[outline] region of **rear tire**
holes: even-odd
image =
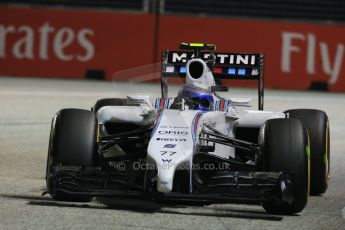
[[[290,171],[294,173],[293,180],[293,200],[291,204],[287,203],[282,203],[276,200],[268,200],[263,202],[263,206],[266,211],[270,213],[287,214],[297,213],[303,210],[307,203],[309,191],[309,177],[308,134],[301,121],[294,119],[273,119],[267,121],[260,132],[260,144],[262,155],[263,171],[275,172],[282,171]]]
[[[310,148],[311,154],[310,159],[311,163],[310,176],[311,176],[310,193],[312,195],[319,195],[325,193],[327,189],[330,175],[330,152],[329,129],[329,123],[327,115],[325,112],[319,110],[305,109],[297,109],[293,110],[289,110],[284,113],[288,114],[290,118],[295,118],[301,120],[304,124],[308,130],[310,141]]]
[[[90,201],[93,197],[85,196],[77,196],[63,193],[57,190],[55,181],[51,181],[51,174],[54,166],[74,166],[78,167],[83,166],[94,166],[97,159],[96,146],[96,121],[94,113],[86,110],[76,109],[62,109],[54,117],[52,121],[48,153],[46,173],[46,180],[48,192],[55,200],[70,201]]]

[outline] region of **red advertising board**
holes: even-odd
[[[108,11],[11,7],[2,6],[0,10],[0,75],[12,75],[50,77],[83,78],[86,71],[92,69],[103,70],[109,80],[114,72],[151,63],[155,58],[160,61],[160,51],[167,49],[175,50],[180,42],[206,42],[216,44],[219,51],[243,52],[260,52],[265,54],[265,86],[273,88],[308,89],[312,82],[321,82],[327,85],[331,91],[345,91],[345,25],[304,23],[298,22],[201,17],[193,16],[172,16],[166,15],[160,16],[160,25],[157,31],[155,27],[155,15],[146,14],[123,13]],[[154,32],[158,32],[159,42],[154,41]],[[243,86],[249,83],[237,82],[230,84]]]
[[[0,75],[8,75],[75,78],[83,78],[87,70],[91,69],[104,70],[107,76],[111,76],[116,71],[141,65],[150,64],[153,59],[153,17],[147,14],[115,13],[107,11],[98,11],[39,8],[0,7]]]

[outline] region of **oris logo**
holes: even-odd
[[[95,48],[90,39],[95,35],[93,30],[88,28],[83,28],[76,30],[69,27],[64,27],[56,28],[47,22],[37,28],[33,28],[28,25],[21,25],[17,27],[13,25],[4,25],[0,24],[0,59],[12,56],[16,59],[27,59],[32,60],[36,59],[43,60],[48,60],[54,57],[62,61],[67,61],[65,62],[76,60],[82,62],[86,62],[93,58],[95,54]]]
[[[157,133],[164,135],[188,135],[188,132],[184,131],[160,131]]]

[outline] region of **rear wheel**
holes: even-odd
[[[304,124],[308,130],[310,141],[310,148],[311,154],[310,158],[311,164],[310,177],[311,175],[310,194],[313,195],[318,195],[326,192],[330,175],[330,153],[329,130],[329,123],[327,115],[325,112],[319,110],[307,109],[296,109],[294,110],[289,110],[284,112],[291,118],[295,118],[301,120]]]
[[[97,158],[95,128],[96,126],[94,113],[86,110],[76,109],[63,109],[56,114],[52,121],[49,145],[46,172],[46,180],[48,192],[55,200],[72,201],[89,201],[93,197],[83,196],[77,196],[64,193],[58,190],[57,184],[51,178],[51,176],[54,172],[54,166],[74,166],[78,167],[85,166],[94,166]]]
[[[307,203],[309,191],[309,153],[308,134],[301,121],[294,119],[273,119],[267,121],[260,132],[260,145],[263,156],[262,157],[263,170],[266,171],[276,172],[281,171],[289,171],[293,173],[293,201],[290,203],[283,203],[276,200],[268,200],[262,203],[265,210],[271,213],[290,214],[299,212],[303,210]]]

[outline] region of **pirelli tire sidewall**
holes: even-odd
[[[288,171],[293,173],[293,199],[292,203],[278,201],[273,199],[264,201],[263,206],[265,210],[271,213],[286,214],[298,213],[304,209],[307,203],[309,192],[309,147],[308,134],[306,129],[301,121],[296,119],[273,119],[265,122],[260,133],[259,141],[262,154],[262,167],[264,171],[273,172],[277,172]]]
[[[328,116],[324,111],[312,109],[295,109],[291,110],[285,111],[288,117],[297,119],[301,120],[306,127],[308,131],[310,140],[310,148],[311,154],[310,158],[311,162],[311,176],[310,195],[319,195],[325,193],[328,187],[329,180],[330,176],[330,133]]]

